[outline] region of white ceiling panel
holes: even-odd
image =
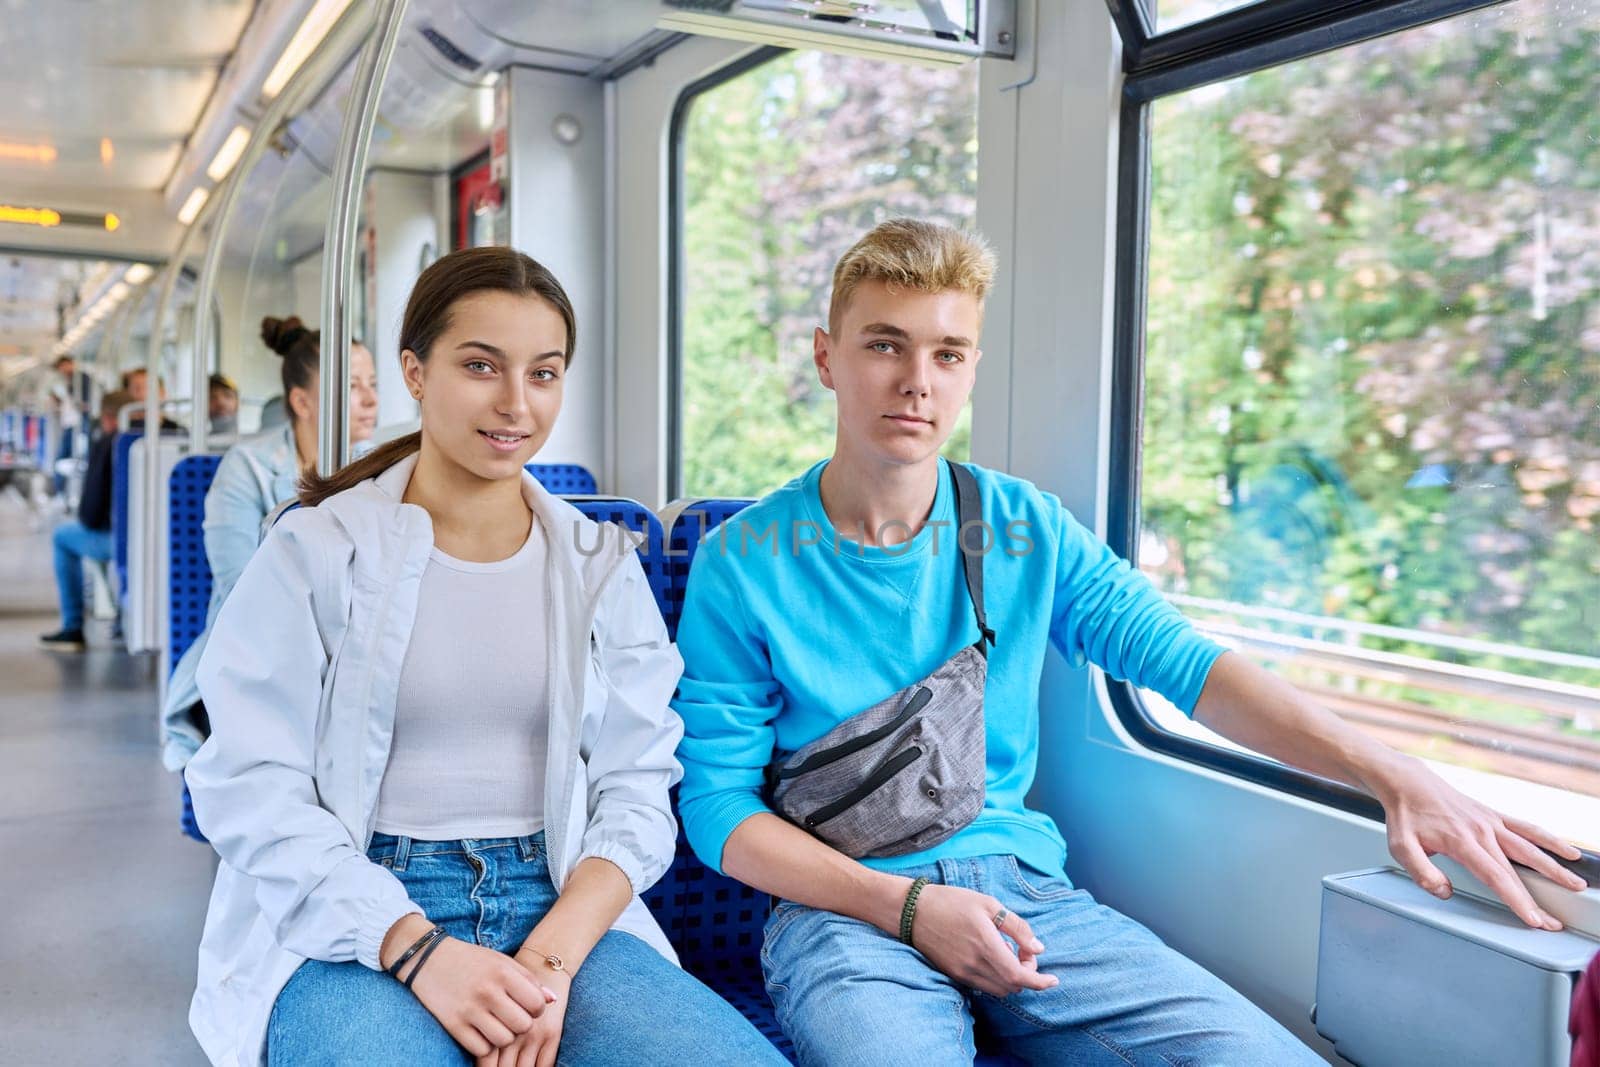
[[[123,188],[154,189],[162,186],[254,7],[254,0],[0,0],[0,98],[0,190],[8,183],[35,185],[42,181]]]
[[[256,5],[255,0],[0,0],[0,180],[0,202],[97,212],[116,210],[131,223],[149,226],[119,206],[131,198],[155,195],[166,183]],[[60,338],[59,306],[74,304],[101,272],[126,269],[89,260],[28,255],[0,256],[0,349],[39,356]],[[66,247],[82,243],[83,233],[0,225],[0,243],[38,244],[46,234]],[[127,249],[136,226],[125,225],[117,243]]]
[[[54,342],[58,336],[58,307],[75,305],[80,295],[86,296],[105,277],[107,270],[126,269],[99,261],[40,256],[0,255],[0,346],[28,349]]]
[[[96,137],[52,138],[49,164],[39,162],[25,153],[12,153],[8,159],[8,149],[0,144],[0,190],[7,185],[34,188],[46,186],[79,188],[158,189],[165,181],[181,151],[181,144],[172,137]]]

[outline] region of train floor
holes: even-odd
[[[62,654],[37,648],[37,637],[58,624],[51,574],[49,530],[57,519],[27,508],[15,494],[0,499],[0,857],[0,1064],[186,1065],[206,1062],[186,1025],[198,943],[215,863],[211,850],[180,835],[178,780],[161,766],[157,739],[154,659],[131,656],[111,641],[109,623],[91,624],[87,654]]]

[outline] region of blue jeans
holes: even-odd
[[[1004,1050],[1035,1064],[1190,1065],[1322,1064],[1322,1060],[1224,982],[1168,947],[1142,925],[1098,903],[1063,877],[1041,874],[1005,854],[939,862],[895,872],[986,893],[1024,919],[1046,947],[1039,967],[1061,979],[1057,987],[999,998],[957,986],[916,951],[865,922],[783,901],[768,920],[762,956],[768,991],[802,1065],[940,1067],[973,1064],[975,1018]]]
[[[557,1064],[629,1067],[640,1064],[784,1064],[772,1045],[730,1005],[637,937],[613,930],[604,935],[572,979]],[[356,962],[312,961],[302,964],[278,996],[267,1028],[268,1065],[363,1065],[381,1063],[471,1066],[475,1061],[397,980]],[[376,834],[368,856],[393,871],[431,921],[443,926],[453,938],[513,953],[558,897],[547,870],[543,833],[529,837],[435,842]]]
[[[74,453],[74,440],[76,431],[74,427],[61,427],[59,443],[55,459],[58,464],[61,460],[73,458]],[[66,477],[52,464],[54,493],[59,496],[64,492]]]
[[[111,532],[87,528],[76,521],[57,527],[52,537],[55,575],[64,630],[82,630],[84,618],[85,580],[82,563],[85,558],[103,562],[110,560],[114,551]]]

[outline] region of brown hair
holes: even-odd
[[[877,279],[896,287],[931,293],[953,290],[969,293],[978,300],[980,308],[994,279],[997,258],[982,237],[942,224],[903,217],[890,219],[874,227],[843,255],[835,267],[829,310],[829,330],[837,329],[839,318],[859,284]]]
[[[570,299],[552,272],[525,254],[500,245],[454,251],[433,263],[419,276],[406,306],[399,338],[400,351],[410,350],[425,364],[435,341],[450,327],[452,310],[459,300],[475,292],[494,291],[536,296],[547,302],[562,318],[566,332],[563,361],[570,366],[576,339],[575,316]],[[389,442],[326,478],[309,471],[301,482],[300,500],[304,506],[315,506],[335,494],[374,477],[421,448],[421,434],[419,430]]]
[[[132,401],[131,394],[124,390],[117,390],[102,394],[99,412],[101,418],[116,418],[123,407]]]
[[[268,348],[282,358],[281,379],[285,409],[290,421],[296,420],[293,408],[289,403],[289,394],[293,388],[308,390],[314,389],[320,370],[320,332],[307,329],[297,315],[283,319],[265,316],[261,323],[260,337]]]

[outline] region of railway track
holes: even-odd
[[[1402,751],[1600,797],[1600,730],[1574,731],[1572,726],[1600,725],[1600,689],[1500,671],[1490,671],[1254,628],[1218,619],[1206,619],[1198,625],[1259,661],[1283,669],[1297,685],[1342,717]],[[1512,707],[1539,716],[1531,723],[1511,723],[1479,718],[1402,697],[1407,694],[1437,694],[1486,706]]]
[[[1400,750],[1600,797],[1600,745],[1593,740],[1556,735],[1530,736],[1533,731],[1468,719],[1423,706],[1354,694],[1337,688],[1299,683],[1301,687],[1346,720],[1356,723]]]

